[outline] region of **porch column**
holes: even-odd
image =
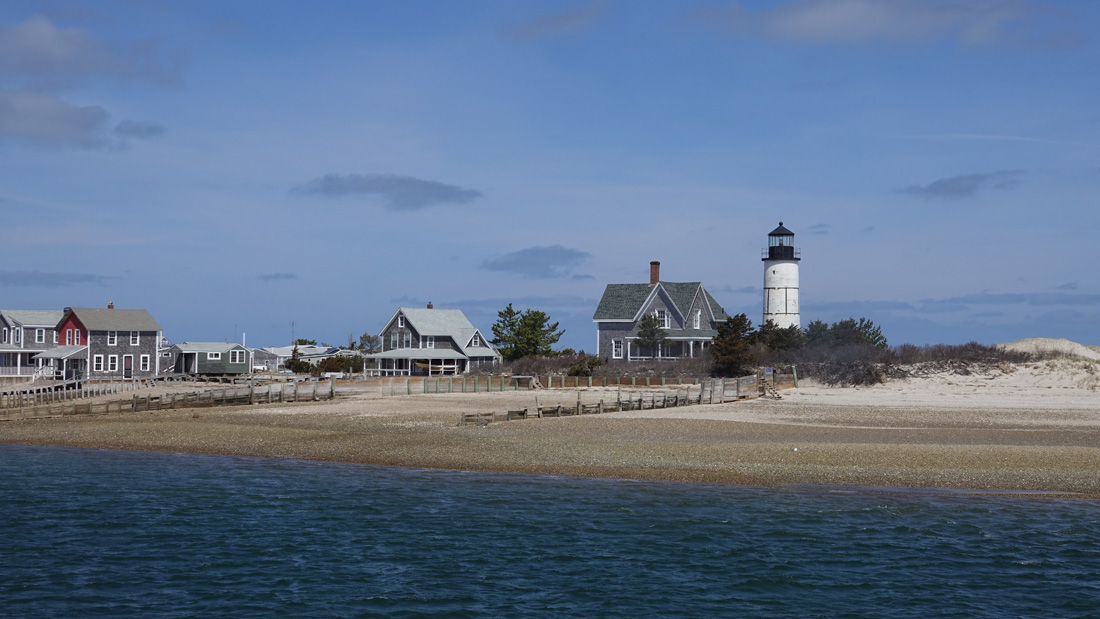
[[[694,358],[694,340],[690,340],[689,343],[689,358]]]
[[[624,338],[626,349],[626,360],[629,361],[631,357],[630,352],[630,339],[626,338]]]

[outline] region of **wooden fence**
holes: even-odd
[[[618,390],[616,399],[610,402],[582,403],[579,391],[576,406],[540,406],[536,395],[534,408],[501,412],[461,413],[459,425],[473,425],[484,426],[494,421],[508,421],[520,419],[597,414],[622,411],[662,409],[703,404],[716,404],[766,396],[779,397],[776,388],[794,387],[794,380],[769,382],[766,389],[763,377],[752,375],[738,378],[705,379],[695,384],[677,385],[674,391],[667,388],[658,391],[648,392],[629,389],[624,393],[622,385]]]
[[[133,379],[105,380],[72,380],[40,385],[14,387],[0,391],[0,409],[20,408],[48,404],[64,403],[87,398],[131,392],[152,387],[159,382],[164,382],[163,378],[137,378]]]
[[[534,389],[574,389],[604,387],[643,388],[697,386],[709,393],[712,384],[733,385],[733,380],[741,380],[742,388],[750,388],[745,379],[710,379],[655,377],[587,377],[556,375],[530,376],[459,376],[370,377],[354,381],[358,385],[369,387],[384,395],[396,396],[403,395],[450,393],[473,393],[529,390]],[[769,373],[756,379],[762,382],[766,376],[770,385],[776,390],[797,387],[797,377],[792,374]],[[762,384],[756,387],[762,389]]]
[[[141,396],[136,394],[130,398],[98,401],[86,400],[76,400],[38,404],[0,410],[0,420],[28,419],[80,415],[106,415],[112,413],[134,412],[258,404],[332,400],[335,396],[334,381],[304,383],[300,382],[239,386],[196,392]]]

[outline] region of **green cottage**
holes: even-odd
[[[232,343],[202,342],[182,342],[171,347],[171,354],[175,358],[174,372],[182,374],[201,375],[238,375],[250,373],[252,368],[252,352],[240,344]]]

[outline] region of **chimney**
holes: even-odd
[[[107,309],[114,309],[114,305],[113,301],[110,301],[107,306]]]
[[[656,285],[660,280],[660,261],[650,261],[650,286]]]
[[[433,305],[432,302],[429,301],[427,304],[427,309],[433,309]]]

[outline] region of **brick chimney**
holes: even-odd
[[[432,302],[429,301],[427,304],[426,308],[429,309],[433,309],[433,305]]]
[[[114,305],[113,301],[110,301],[107,306],[107,309],[114,309]]]
[[[660,261],[650,261],[650,286],[656,285],[660,280]]]

